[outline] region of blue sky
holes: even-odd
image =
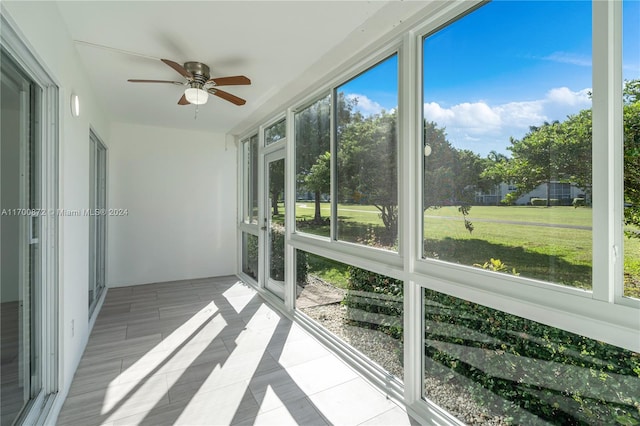
[[[424,44],[424,103],[425,117],[445,127],[450,142],[458,148],[470,149],[482,155],[494,150],[508,154],[509,136],[521,138],[531,125],[538,125],[545,121],[559,120],[590,106],[588,93],[592,88],[591,67],[591,3],[587,1],[531,1],[497,0],[478,9],[425,39]],[[363,113],[374,113],[383,108],[388,110],[397,107],[397,59],[395,55],[340,88],[345,92],[360,99],[360,108]],[[623,0],[623,78],[640,78],[640,0]]]

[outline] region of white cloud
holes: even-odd
[[[590,89],[584,89],[577,92],[572,91],[566,87],[552,89],[547,93],[546,98],[548,102],[562,105],[575,106],[582,108],[586,107],[590,105],[590,100],[589,95]]]
[[[428,102],[424,104],[424,115],[426,120],[435,122],[438,126],[445,127],[449,140],[456,146],[470,149],[481,153],[488,149],[503,151],[509,143],[509,137],[521,138],[531,127],[555,120],[564,120],[567,115],[576,113],[582,109],[588,108],[592,103],[589,97],[590,87],[577,91],[573,91],[566,87],[560,87],[549,90],[542,99],[527,101],[515,101],[497,105],[492,105],[484,101],[459,103],[450,107],[444,107],[436,102]]]
[[[536,100],[538,101],[528,101],[512,102],[493,107],[500,116],[502,121],[506,126],[511,127],[527,128],[531,125],[540,123],[546,121],[547,117],[544,112],[544,101]]]
[[[550,89],[543,99],[528,101],[518,101],[492,106],[483,101],[471,103],[465,102],[446,108],[435,102],[424,103],[424,115],[427,120],[436,122],[440,126],[445,126],[448,131],[456,130],[465,132],[471,138],[485,134],[499,134],[506,130],[528,130],[529,126],[538,125],[546,121],[562,120],[568,115],[589,107],[591,102],[589,97],[590,87],[575,92],[566,87]]]
[[[581,55],[568,52],[559,52],[555,52],[547,56],[542,58],[542,59],[555,62],[562,63],[570,64],[585,67],[592,67],[592,61],[591,57],[585,55]]]
[[[432,102],[424,104],[424,113],[427,120],[435,122],[448,128],[453,127],[465,129],[471,133],[480,134],[490,132],[501,127],[501,117],[496,111],[483,102],[469,103],[462,103],[449,108],[442,108],[438,103]]]
[[[357,94],[346,94],[346,99],[350,100],[357,99],[357,104],[355,109],[359,111],[364,115],[371,115],[380,113],[384,108],[379,103],[372,100],[365,95]]]

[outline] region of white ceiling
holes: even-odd
[[[100,102],[114,120],[141,124],[220,132],[227,132],[260,110],[267,110],[273,99],[291,96],[292,84],[313,66],[331,69],[331,65],[318,61],[340,45],[369,42],[395,26],[407,15],[424,6],[421,2],[359,1],[135,1],[62,1],[57,4],[71,36],[76,42],[76,48]],[[210,65],[212,77],[245,75],[252,80],[252,86],[229,86],[223,89],[247,100],[247,105],[239,107],[213,96],[206,105],[200,107],[195,121],[195,106],[178,106],[177,102],[183,91],[181,86],[166,84],[135,84],[127,82],[128,78],[172,80],[182,81],[182,77],[160,61],[161,57],[179,62],[198,61]],[[109,47],[109,49],[92,46],[85,43]]]

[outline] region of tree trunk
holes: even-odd
[[[276,192],[275,192],[271,194],[272,200],[273,215],[279,215],[278,202],[278,195],[280,195]]]
[[[315,204],[314,223],[317,224],[321,224],[322,220],[321,214],[321,210],[320,199],[321,195],[320,191],[315,191]]]
[[[397,236],[397,227],[398,223],[397,206],[395,205],[374,205],[381,213],[381,218],[385,226],[387,233],[387,237],[389,241],[395,240]]]
[[[549,207],[551,206],[550,199],[550,190],[551,182],[549,179],[547,182],[546,195],[547,203],[546,201],[546,206]]]

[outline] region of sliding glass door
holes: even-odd
[[[285,168],[284,149],[265,155],[265,203],[266,209],[263,229],[266,233],[266,250],[267,258],[265,264],[267,268],[265,276],[265,287],[280,298],[284,300],[285,246],[285,187],[284,174]]]
[[[3,51],[0,63],[1,73],[1,179],[1,263],[0,296],[1,327],[0,362],[0,409],[2,425],[9,425],[19,418],[30,401],[36,397],[42,388],[41,365],[41,314],[42,310],[41,275],[42,256],[41,245],[41,201],[40,172],[41,148],[38,116],[42,91]]]
[[[91,215],[89,216],[90,230],[89,271],[89,290],[88,299],[90,316],[95,307],[105,286],[106,234],[106,147],[92,130],[90,136],[90,209]]]

